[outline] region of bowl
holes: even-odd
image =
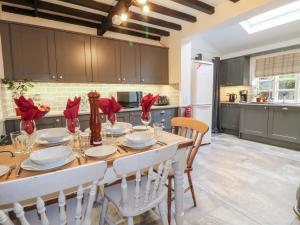
[[[69,135],[67,130],[64,128],[48,128],[50,129],[45,129],[38,131],[38,135],[39,139],[44,140],[45,140],[51,143],[56,142],[62,141],[63,139]]]
[[[29,157],[31,161],[37,164],[42,165],[49,164],[64,160],[68,158],[71,155],[72,151],[71,147],[67,146],[57,146],[55,147],[51,147],[47,148],[32,152]]]
[[[150,141],[154,138],[154,134],[152,132],[146,131],[144,132],[138,132],[129,134],[125,136],[126,140],[131,143],[134,144],[142,144]]]

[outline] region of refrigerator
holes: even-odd
[[[191,92],[192,113],[192,117],[205,123],[209,125],[209,130],[204,137],[202,144],[211,144],[211,136],[212,116],[212,112],[213,90],[213,62],[199,61],[194,60],[192,63]]]

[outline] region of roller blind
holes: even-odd
[[[255,75],[256,77],[273,76],[285,74],[296,73],[300,73],[300,52],[298,53],[293,53],[276,56],[257,59],[256,62],[256,66]]]

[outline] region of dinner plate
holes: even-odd
[[[123,146],[134,149],[140,149],[149,147],[155,144],[158,141],[155,139],[151,139],[151,140],[141,144],[132,143],[125,139],[124,139],[122,143]]]
[[[43,165],[36,164],[29,159],[29,158],[25,160],[21,163],[21,168],[25,170],[36,171],[40,171],[49,170],[64,166],[65,165],[71,162],[76,159],[76,153],[72,153],[67,159],[53,163],[49,164]]]
[[[0,165],[0,177],[6,174],[10,169],[10,167],[5,165]]]
[[[70,141],[71,139],[72,141],[72,136],[70,135],[66,137],[59,141],[55,142],[50,142],[46,140],[42,140],[38,137],[36,138],[35,143],[37,144],[49,146],[52,146],[64,144]]]
[[[143,125],[137,125],[139,126],[135,126],[134,125],[133,130],[140,131],[144,131],[152,129],[151,128],[151,126],[147,126],[147,127]]]
[[[113,154],[117,151],[117,148],[111,145],[102,145],[104,146],[99,146],[90,148],[85,151],[85,154],[90,157],[101,158],[107,157]]]
[[[62,161],[66,159],[72,154],[72,150],[71,147],[67,146],[55,146],[57,147],[52,147],[46,148],[36,151],[32,152],[30,155],[30,160],[36,164],[42,165],[51,164],[57,162]]]
[[[153,132],[147,131],[143,131],[139,132],[136,132],[129,134],[126,135],[125,138],[128,143],[137,144],[143,144],[143,143],[151,141],[154,137],[154,136]]]
[[[48,141],[46,142],[52,143],[61,142],[65,137],[69,136],[69,134],[66,128],[60,127],[62,128],[50,128],[38,130],[36,133],[38,139]]]
[[[129,133],[132,128],[132,125],[130,123],[122,122],[116,122],[116,128],[114,129],[107,129],[106,123],[102,123],[102,127],[103,131],[107,130],[112,133],[113,136],[118,136]],[[90,133],[90,128],[88,128],[83,132]]]

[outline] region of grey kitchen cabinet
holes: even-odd
[[[294,142],[300,142],[300,108],[296,107],[280,106],[271,106],[273,107],[269,107],[269,115],[268,136],[271,138],[285,141]]]
[[[130,121],[129,114],[128,112],[121,112],[117,113],[117,121],[122,122],[129,122]]]
[[[9,79],[13,79],[13,69],[11,45],[11,34],[9,24],[4,22],[0,22],[0,31],[1,39],[2,51],[3,61],[4,73],[5,77]]]
[[[141,118],[141,111],[131,111],[133,112],[129,112],[129,124],[130,122],[133,126],[142,125]]]
[[[168,84],[168,50],[169,49],[160,47],[152,46],[142,45],[140,46],[141,70],[141,83],[148,84]]]
[[[240,133],[248,134],[253,135],[264,137],[268,137],[268,106],[252,105],[241,105],[240,116]]]
[[[64,82],[87,82],[92,81],[92,74],[91,51],[91,37],[87,35],[61,31],[55,31],[56,60],[57,70],[57,76],[59,81]]]
[[[221,127],[224,129],[228,129],[237,131],[239,130],[240,116],[240,108],[239,104],[228,104],[224,103],[226,104],[221,104]]]
[[[99,37],[92,37],[91,40],[92,63],[93,75],[93,82],[114,83],[121,83],[122,79],[120,73],[120,55],[119,42],[115,40],[108,39]]]
[[[171,119],[178,116],[178,109],[176,108],[169,108],[167,109],[157,109],[153,110],[152,115],[152,123],[162,123],[164,127],[165,130],[170,131],[172,128],[171,123]]]
[[[36,121],[36,126],[38,130],[41,129],[51,128],[62,127],[64,123],[65,119],[64,117],[59,116],[57,117],[49,117],[39,120]]]
[[[52,81],[57,79],[56,67],[55,44],[55,39],[53,30],[29,26],[23,25],[11,24],[11,43],[14,73],[13,78],[16,80],[21,80],[25,78],[35,81]]]
[[[223,60],[221,62],[221,75],[220,82],[221,80],[221,85],[229,86],[236,85],[249,85],[250,64],[250,57],[246,56],[242,56],[242,57],[235,58]]]

